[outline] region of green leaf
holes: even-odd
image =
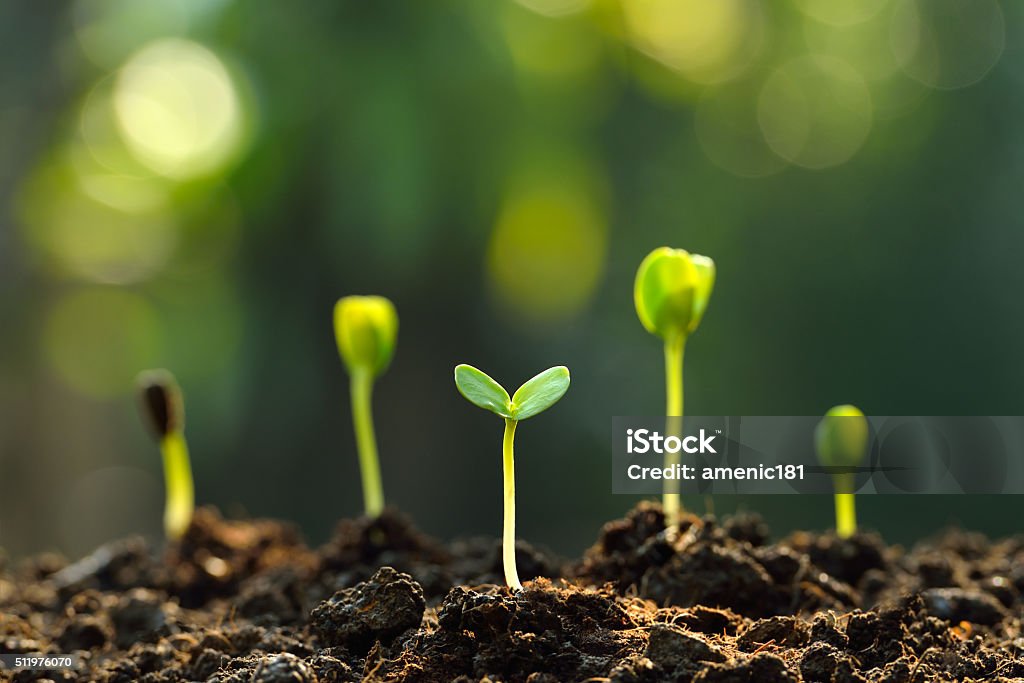
[[[826,466],[857,466],[862,462],[866,453],[869,431],[867,419],[859,409],[851,405],[842,405],[831,408],[815,428],[815,444],[819,460]]]
[[[455,383],[462,396],[475,405],[490,411],[504,418],[513,418],[511,402],[507,391],[493,379],[485,373],[474,367],[464,364],[460,364],[455,369]]]
[[[515,393],[512,399],[512,417],[518,421],[526,419],[546,410],[559,400],[566,392],[570,383],[570,377],[569,370],[564,366],[557,366],[549,369],[537,375],[522,385]]]

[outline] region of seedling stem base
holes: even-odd
[[[165,535],[171,540],[178,540],[184,535],[192,519],[194,508],[194,496],[193,481],[187,444],[182,433],[178,431],[171,431],[163,437],[160,444],[163,462],[166,488],[166,499],[164,517]]]
[[[358,370],[352,373],[350,386],[353,419],[360,465],[365,511],[366,515],[373,518],[379,517],[384,507],[384,499],[371,406],[372,398],[373,375],[365,370]]]
[[[849,538],[855,534],[857,529],[855,505],[855,495],[852,493],[836,493],[834,496],[835,500],[836,518],[836,529],[837,535],[841,538]],[[848,477],[851,475],[839,475]]]
[[[681,435],[683,413],[684,409],[683,368],[686,335],[678,335],[665,341],[666,403],[666,435]],[[679,482],[675,479],[665,479],[662,505],[667,526],[671,535],[677,530],[679,518],[682,508],[679,490]],[[665,467],[674,467],[679,461],[679,455],[666,452],[665,459]]]
[[[515,482],[514,459],[514,437],[517,424],[516,420],[506,418],[503,442],[503,477],[504,499],[503,540],[502,546],[504,575],[509,588],[514,591],[519,591],[523,588],[517,573],[515,549]]]

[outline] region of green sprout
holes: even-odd
[[[379,296],[350,296],[339,299],[334,310],[335,335],[340,354],[349,373],[352,413],[361,473],[365,512],[368,517],[378,517],[384,509],[384,499],[372,413],[372,391],[374,379],[386,370],[393,356],[397,338],[398,320],[395,308],[390,300]]]
[[[866,452],[869,431],[867,420],[859,409],[851,405],[841,405],[831,408],[815,428],[815,443],[818,457],[824,466],[839,468],[833,475],[835,489],[836,531],[839,538],[848,538],[855,534],[857,529],[854,490],[855,468],[862,462]]]
[[[651,252],[642,262],[637,272],[634,288],[634,301],[639,319],[646,329],[663,340],[665,360],[667,434],[680,433],[684,413],[683,368],[685,344],[688,338],[698,327],[703,317],[713,288],[716,273],[714,261],[708,257],[689,253],[685,250],[662,247]],[[663,510],[670,529],[676,529],[681,509],[678,479],[665,479],[663,493]],[[666,453],[665,461],[666,468],[678,464],[679,454]]]
[[[164,521],[165,534],[171,540],[178,540],[184,535],[191,522],[194,509],[194,489],[188,449],[184,434],[184,406],[181,391],[173,375],[165,370],[151,370],[140,373],[136,381],[139,391],[140,404],[144,419],[158,439],[163,461],[166,490]]]
[[[518,576],[515,557],[515,486],[513,445],[515,432],[518,422],[543,412],[557,402],[566,392],[570,383],[569,370],[563,366],[553,367],[537,375],[523,384],[511,398],[506,390],[487,374],[469,365],[461,364],[455,368],[455,383],[461,395],[475,405],[490,411],[504,419],[503,458],[504,515],[503,528],[503,565],[506,582],[510,589],[517,591],[523,588]]]

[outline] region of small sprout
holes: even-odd
[[[365,512],[368,517],[378,517],[383,510],[384,500],[371,407],[373,381],[386,370],[393,356],[397,338],[398,320],[396,310],[390,300],[379,296],[349,296],[339,299],[334,308],[334,329],[339,352],[350,376],[352,412],[361,472]]]
[[[866,453],[869,433],[867,420],[859,409],[851,405],[842,405],[831,408],[815,428],[815,442],[818,458],[824,466],[841,468],[833,474],[835,489],[836,531],[839,538],[850,538],[857,530],[854,491],[855,470],[862,462]]]
[[[191,522],[194,509],[194,488],[187,444],[184,435],[184,406],[181,391],[173,375],[165,370],[150,370],[140,373],[136,381],[139,391],[140,405],[143,418],[157,438],[160,446],[164,468],[166,495],[164,518],[165,535],[171,540],[178,540],[184,535]]]
[[[675,434],[680,431],[684,412],[683,393],[683,362],[686,339],[698,328],[706,310],[714,284],[716,271],[714,261],[708,257],[689,253],[685,250],[662,247],[651,252],[642,262],[637,272],[634,288],[634,302],[640,321],[649,332],[661,338],[664,343],[666,378],[666,414],[669,418],[666,433]],[[679,481],[666,478],[663,491],[663,510],[670,529],[676,529],[680,510]],[[679,455],[666,453],[665,466],[678,465]]]
[[[569,370],[563,366],[553,367],[537,375],[522,385],[511,398],[506,390],[487,374],[469,365],[461,364],[455,368],[455,383],[460,393],[473,404],[490,411],[504,419],[503,458],[504,513],[503,530],[503,565],[506,582],[510,589],[517,591],[523,589],[516,569],[515,548],[515,483],[513,450],[515,430],[518,422],[538,414],[555,404],[566,392],[570,383]]]

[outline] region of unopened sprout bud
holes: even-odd
[[[335,336],[340,355],[349,373],[353,420],[360,464],[365,512],[369,517],[378,517],[383,510],[384,500],[372,414],[372,389],[375,378],[386,370],[393,356],[397,339],[398,319],[395,308],[390,300],[379,296],[349,296],[341,299],[335,304],[334,315]]]
[[[642,262],[637,272],[634,289],[634,300],[639,320],[649,332],[667,340],[687,335],[691,330],[691,323],[695,318],[698,286],[700,276],[690,254],[684,250],[662,247],[651,252]]]
[[[334,311],[335,334],[340,354],[350,373],[367,372],[375,376],[381,374],[389,365],[395,349],[398,327],[398,318],[394,305],[386,298],[378,296],[347,296],[337,302]]]
[[[158,440],[163,460],[166,494],[164,518],[165,535],[171,540],[180,539],[190,525],[194,510],[194,489],[188,449],[184,434],[184,406],[181,391],[173,375],[165,370],[150,370],[141,373],[136,380],[139,392],[140,406],[143,418]]]
[[[839,538],[850,538],[857,530],[855,503],[855,498],[853,493],[856,469],[863,461],[867,450],[869,431],[867,420],[859,409],[851,405],[842,405],[831,408],[815,428],[815,444],[818,457],[823,465],[840,469],[832,474],[835,487],[836,531]]]
[[[634,284],[634,301],[638,317],[645,328],[664,341],[666,377],[666,414],[669,418],[666,433],[678,435],[681,430],[684,411],[683,394],[683,369],[685,342],[701,323],[713,290],[716,272],[715,265],[711,258],[668,247],[661,247],[651,252],[639,265]],[[679,483],[675,478],[664,482],[663,497],[663,508],[670,531],[674,533],[677,528],[680,510]],[[679,454],[666,453],[665,467],[672,467],[678,463]]]
[[[566,392],[570,383],[569,370],[563,366],[552,367],[527,381],[510,397],[507,391],[487,374],[469,365],[461,364],[455,368],[455,383],[462,396],[475,405],[491,412],[504,419],[505,427],[503,442],[503,478],[504,502],[503,525],[503,566],[506,582],[510,589],[517,591],[523,589],[517,571],[515,553],[515,486],[514,463],[514,436],[518,422],[536,415],[554,405]]]

